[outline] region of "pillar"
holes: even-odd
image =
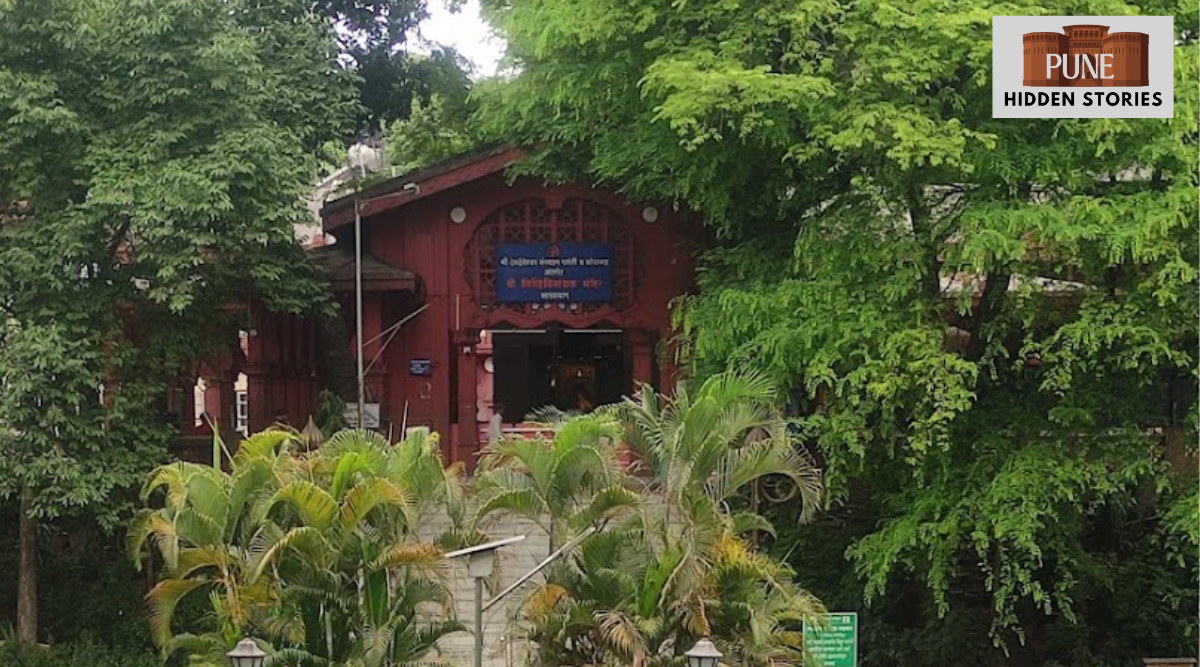
[[[477,418],[478,370],[479,364],[476,357],[478,334],[465,328],[454,335],[455,370],[457,377],[455,403],[457,429],[456,442],[451,443],[451,461],[463,461],[469,473],[474,470],[479,447]]]
[[[651,384],[654,376],[654,366],[656,362],[654,352],[654,339],[650,332],[640,329],[627,331],[628,340],[632,348],[632,384],[635,392],[644,384]]]

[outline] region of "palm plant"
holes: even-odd
[[[590,665],[623,664],[645,667],[672,655],[673,637],[679,629],[679,618],[662,598],[665,581],[670,569],[670,556],[652,553],[633,520],[620,528],[597,534],[586,540],[568,563],[557,566],[550,571],[546,583],[527,599],[525,608],[530,630],[529,635],[538,648],[535,658],[540,665]]]
[[[637,457],[653,470],[649,486],[662,508],[647,517],[646,531],[663,552],[681,554],[671,578],[676,596],[690,602],[682,606],[691,628],[698,633],[710,633],[709,623],[703,615],[707,584],[713,575],[715,556],[721,545],[728,545],[730,537],[752,528],[770,530],[770,524],[761,516],[746,510],[734,512],[730,504],[738,493],[758,480],[774,475],[789,479],[798,487],[802,521],[811,518],[818,508],[822,490],[821,473],[802,446],[791,436],[786,418],[776,409],[771,385],[760,376],[730,372],[710,377],[694,392],[683,385],[673,398],[666,398],[647,387],[620,406],[627,442]]]
[[[162,559],[164,575],[148,595],[151,629],[156,642],[168,652],[182,643],[201,641],[189,636],[173,642],[172,619],[182,598],[196,592],[207,592],[212,600],[218,640],[207,644],[232,646],[248,627],[258,624],[279,601],[278,588],[270,577],[253,577],[249,553],[245,548],[257,530],[268,498],[293,475],[297,466],[288,449],[296,443],[294,433],[269,430],[244,441],[234,459],[231,474],[216,468],[180,462],[158,468],[151,476],[142,491],[143,502],[160,489],[166,492],[162,508],[143,510],[136,515],[127,536],[129,555],[140,568],[146,543],[151,542]]]
[[[478,467],[474,487],[477,497],[476,521],[481,523],[498,514],[512,514],[526,518],[540,526],[550,535],[550,551],[588,526],[602,522],[637,505],[638,494],[629,487],[618,463],[617,448],[621,432],[619,425],[611,416],[599,414],[581,416],[555,424],[554,439],[514,437],[500,439],[488,445]]]
[[[826,612],[821,602],[794,582],[795,573],[783,563],[751,548],[750,543],[732,534],[726,534],[713,551],[713,568],[709,586],[703,601],[706,618],[710,624],[709,632],[718,639],[728,663],[747,666],[768,665],[776,667],[800,666],[804,664],[803,637],[803,622],[818,620]]]
[[[463,628],[453,620],[428,620],[424,613],[430,603],[448,609],[449,595],[437,576],[442,560],[440,550],[414,535],[419,516],[441,506],[461,502],[460,468],[443,466],[436,439],[415,437],[394,446],[374,434],[348,430],[335,435],[319,451],[293,456],[301,447],[298,434],[271,430],[246,440],[233,460],[231,472],[187,464],[164,465],[149,479],[144,497],[164,488],[163,508],[143,510],[130,531],[130,547],[136,561],[149,541],[164,561],[164,577],[149,596],[155,638],[166,653],[183,651],[199,664],[224,662],[221,653],[248,631],[270,639],[277,648],[274,664],[341,665],[380,667],[414,664],[426,658],[440,637]],[[176,607],[186,595],[208,589],[217,625],[212,633],[175,635],[170,624]]]
[[[766,476],[784,476],[796,485],[804,519],[816,512],[822,489],[820,471],[790,435],[786,421],[774,406],[771,387],[759,377],[730,373],[708,379],[694,392],[682,387],[674,398],[666,398],[648,387],[610,412],[622,422],[624,442],[651,472],[640,512],[616,529],[587,539],[574,560],[555,569],[544,586],[529,598],[530,635],[538,642],[540,664],[628,664],[651,667],[681,664],[683,653],[698,636],[711,635],[734,665],[799,665],[802,661],[800,623],[821,614],[821,604],[793,583],[793,573],[778,561],[759,552],[741,536],[749,530],[771,530],[765,519],[752,512],[733,510],[737,494]]]
[[[440,549],[415,537],[419,517],[440,503],[453,502],[460,495],[459,466],[443,467],[436,439],[415,435],[392,448],[381,436],[363,431],[342,431],[304,463],[305,479],[296,480],[278,492],[270,504],[285,508],[291,519],[287,530],[268,522],[250,549],[256,554],[256,574],[262,575],[272,569],[287,572],[293,584],[285,594],[286,601],[297,609],[305,644],[284,654],[285,661],[313,664],[342,664],[370,667],[410,664],[425,655],[440,637],[464,628],[453,620],[423,622],[419,607],[432,602],[449,611],[449,593],[438,578],[443,561]]]
[[[569,563],[553,568],[545,584],[526,600],[526,612],[531,638],[538,647],[535,659],[538,665],[626,665],[634,667],[664,667],[684,664],[683,654],[700,636],[711,635],[721,646],[728,664],[752,666],[798,667],[803,664],[802,623],[824,613],[820,602],[791,582],[793,573],[783,564],[752,549],[747,541],[726,534],[709,553],[714,564],[704,584],[704,597],[698,601],[677,595],[672,578],[684,555],[654,548],[636,521],[587,539]],[[693,619],[704,619],[704,628],[697,627]]]
[[[752,482],[773,475],[787,477],[798,487],[803,519],[811,518],[819,507],[822,490],[821,472],[789,431],[789,425],[776,406],[773,388],[764,377],[754,374],[729,372],[709,377],[694,392],[682,384],[673,398],[665,397],[648,386],[616,408],[625,426],[625,443],[640,460],[652,468],[653,488],[679,508],[714,511]]]

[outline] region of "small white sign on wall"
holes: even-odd
[[[372,429],[379,428],[381,422],[380,415],[380,404],[376,403],[366,403],[364,406],[364,420],[363,428]],[[353,428],[359,428],[358,421],[358,409],[356,403],[346,407],[344,417],[348,423]]]

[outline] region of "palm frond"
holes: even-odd
[[[319,530],[326,530],[331,527],[338,508],[337,503],[328,491],[307,480],[293,480],[277,491],[268,502],[268,507],[273,507],[281,503],[288,505],[298,513],[304,523]]]
[[[630,661],[632,667],[642,667],[645,663],[648,651],[645,639],[642,635],[636,622],[628,616],[616,611],[606,610],[596,612],[595,617],[602,640]]]
[[[498,512],[507,512],[530,519],[541,526],[546,509],[546,505],[542,498],[534,490],[513,489],[494,493],[479,505],[476,511],[476,520],[477,525],[491,515]]]
[[[126,532],[126,552],[134,565],[140,572],[143,555],[143,549],[147,540],[155,530],[153,523],[157,516],[161,521],[161,516],[158,511],[149,509],[142,509],[135,513]]]
[[[264,667],[329,667],[331,661],[299,648],[287,647],[278,650],[265,661]]]
[[[376,570],[409,567],[425,572],[441,573],[445,566],[445,561],[442,551],[433,544],[425,543],[394,544],[385,550],[377,559],[370,563],[369,569]]]
[[[557,584],[548,583],[529,593],[524,602],[524,606],[527,613],[536,620],[548,616],[561,601],[569,597],[569,593],[564,587]]]
[[[786,440],[771,439],[753,443],[742,448],[729,450],[718,464],[708,485],[709,492],[716,500],[724,500],[750,482],[768,475],[780,475],[788,477],[797,485],[802,503],[802,518],[811,518],[818,509],[823,487],[821,472],[806,452]]]
[[[341,500],[348,490],[354,485],[356,480],[373,477],[379,474],[385,462],[385,458],[382,451],[370,449],[363,449],[352,451],[346,451],[339,456],[335,465],[329,491],[334,498]]]
[[[573,515],[570,519],[571,526],[577,530],[606,521],[621,513],[635,510],[641,501],[641,497],[636,493],[622,486],[613,485],[602,489],[590,498],[588,504]]]
[[[307,563],[318,567],[325,566],[326,556],[334,550],[319,529],[311,526],[300,526],[291,528],[285,531],[270,522],[260,527],[252,539],[245,555],[245,564],[244,575],[249,583],[257,582],[267,568],[278,562],[284,553],[290,550],[294,550],[302,555]]]
[[[229,571],[232,563],[236,560],[236,556],[230,553],[230,549],[226,544],[185,548],[181,550],[175,567],[171,569],[172,575],[179,578],[187,578],[193,576],[197,571],[207,568],[213,568],[223,574]]]
[[[166,647],[171,638],[172,634],[171,624],[176,609],[180,601],[191,592],[209,586],[211,582],[200,579],[164,579],[157,584],[147,595],[148,614],[152,637],[160,647]]]
[[[384,478],[369,478],[357,483],[345,493],[338,515],[338,524],[342,530],[351,530],[359,526],[376,507],[393,507],[399,509],[405,525],[409,527],[413,526],[411,503],[409,495],[397,485]]]
[[[774,537],[776,534],[774,527],[766,517],[752,512],[745,511],[743,512],[738,512],[732,515],[730,529],[735,535],[741,535],[755,531],[759,531]]]
[[[271,465],[280,453],[299,443],[298,434],[291,431],[280,429],[269,429],[252,435],[238,444],[238,451],[233,458],[233,468],[238,469],[246,467],[257,461],[264,461]]]

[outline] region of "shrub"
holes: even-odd
[[[0,665],[7,667],[161,667],[161,664],[152,651],[130,647],[114,647],[84,639],[50,647],[22,651],[12,642],[0,642]]]
[[[192,665],[225,665],[224,655],[241,636],[253,635],[267,640],[276,648],[275,664],[380,666],[412,663],[424,658],[441,636],[463,629],[453,620],[423,620],[417,610],[428,604],[449,606],[449,593],[434,574],[444,561],[437,546],[418,540],[414,532],[425,512],[457,503],[460,467],[443,465],[436,437],[412,436],[395,446],[374,433],[342,430],[316,451],[306,452],[297,433],[272,429],[243,441],[229,472],[190,463],[172,463],[153,472],[143,496],[159,505],[141,511],[129,531],[130,553],[136,563],[149,545],[162,559],[161,579],[149,595],[151,633],[165,656],[187,657]],[[181,602],[199,598],[211,602],[209,615],[184,624],[177,613]]]

